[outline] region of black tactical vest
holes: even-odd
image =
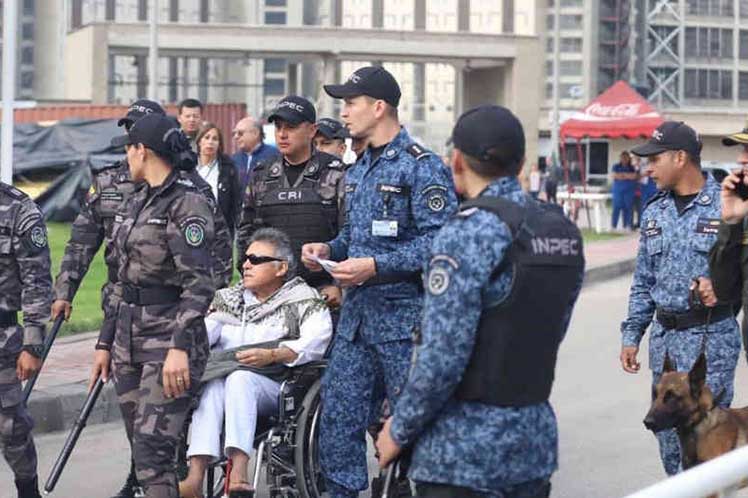
[[[525,406],[546,401],[549,397],[553,381],[558,348],[567,328],[563,320],[576,295],[584,270],[583,244],[580,232],[556,206],[534,202],[522,206],[502,198],[482,197],[463,203],[461,210],[473,207],[493,212],[511,229],[513,241],[503,261],[492,273],[493,279],[510,267],[514,270],[510,295],[499,305],[483,310],[471,359],[456,393],[457,398],[466,401],[475,401],[498,406]]]
[[[294,185],[289,185],[286,177],[284,161],[280,159],[268,166],[259,181],[264,184],[255,197],[255,216],[254,225],[273,227],[284,231],[289,237],[297,256],[300,257],[302,245],[306,243],[332,240],[338,232],[338,181],[342,175],[343,167],[339,161],[335,164],[322,164],[319,153],[315,152]],[[317,285],[320,279],[325,277],[324,272],[311,272],[299,264],[299,275],[311,286]],[[328,170],[332,167],[341,171],[337,174],[333,174]]]

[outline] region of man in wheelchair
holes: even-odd
[[[217,291],[206,322],[210,342],[213,348],[203,379],[204,389],[192,420],[189,450],[189,474],[179,487],[181,497],[202,497],[203,481],[206,468],[223,454],[232,461],[228,490],[231,498],[252,497],[254,491],[247,477],[247,469],[257,427],[258,416],[277,413],[280,387],[292,367],[321,359],[332,336],[332,324],[329,310],[317,291],[310,287],[300,277],[294,277],[297,263],[290,241],[283,232],[270,228],[256,230],[250,241],[243,267],[242,283]],[[221,449],[222,420],[225,420],[224,443]]]

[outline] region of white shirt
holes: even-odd
[[[209,314],[205,319],[210,345],[220,350],[235,348],[240,346],[277,340],[287,334],[282,313],[274,313],[257,322],[240,325],[231,325],[212,319]],[[298,355],[296,359],[286,365],[290,367],[321,359],[332,336],[332,321],[328,307],[323,307],[311,313],[306,313],[304,308],[300,310],[301,322],[299,328],[300,337],[296,340],[282,341],[278,347],[286,347],[292,350]],[[255,304],[259,302],[251,292],[245,289],[244,294],[245,304]]]
[[[198,164],[197,169],[198,174],[209,184],[213,193],[215,199],[218,200],[218,182],[219,172],[218,159],[216,158],[215,160],[207,165],[202,165]]]
[[[529,176],[530,188],[530,192],[540,192],[540,187],[541,177],[539,171],[532,171]]]

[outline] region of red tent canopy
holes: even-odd
[[[618,81],[590,103],[581,111],[575,113],[572,117],[561,124],[559,135],[562,141],[567,138],[581,139],[585,137],[598,138],[629,138],[648,137],[663,122],[663,118],[650,106],[648,102],[624,81]]]

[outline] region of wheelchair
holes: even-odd
[[[318,440],[321,402],[320,398],[321,378],[327,364],[326,360],[312,362],[292,368],[288,377],[281,385],[279,394],[278,413],[268,417],[259,417],[254,444],[257,448],[253,482],[254,489],[259,490],[263,464],[265,468],[265,481],[270,498],[320,498],[324,489],[319,459]],[[209,466],[207,471],[205,497],[210,498],[220,498],[227,494],[227,485],[231,462],[223,458]]]

